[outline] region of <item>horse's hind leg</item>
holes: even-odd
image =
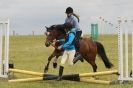
[[[90,63],[93,69],[93,72],[97,72],[97,66],[95,62],[96,61],[92,61],[88,62]],[[92,76],[92,79],[97,79],[96,76]]]
[[[97,72],[97,66],[95,62],[95,58],[93,59],[89,58],[85,58],[85,59],[89,64],[90,62],[91,67],[92,65],[93,71],[93,72]],[[92,76],[93,79],[95,79],[95,76]]]
[[[93,69],[93,72],[97,72],[97,66],[95,62],[96,61],[91,61],[90,63]]]
[[[86,61],[91,64],[92,68],[93,68],[93,72],[97,72],[97,66],[95,62],[95,58],[93,59],[92,59],[88,58],[90,59],[86,58]]]

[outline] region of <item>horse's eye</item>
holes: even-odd
[[[47,36],[47,32],[43,33]]]

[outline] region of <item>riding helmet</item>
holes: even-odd
[[[70,14],[68,13],[73,13],[73,8],[69,7],[67,8],[65,13]]]

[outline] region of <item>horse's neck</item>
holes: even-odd
[[[56,41],[55,46],[59,46],[63,44],[59,42],[57,42]]]
[[[66,39],[66,35],[62,34],[59,36],[58,35],[58,39]]]

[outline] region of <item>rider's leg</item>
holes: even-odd
[[[82,33],[81,29],[80,31],[77,31],[76,36],[79,40],[80,39],[82,34]]]
[[[82,63],[84,61],[82,55],[78,53],[75,57],[73,61],[74,65],[79,59]]]
[[[66,51],[64,51],[64,53],[62,57],[60,66],[59,71],[59,78],[58,76],[57,81],[60,81],[62,78],[63,71],[64,69],[64,65],[68,57],[67,58],[68,52]]]
[[[78,53],[80,46],[79,48],[80,44],[79,40],[81,37],[82,31],[77,31],[76,35],[77,39],[77,43],[75,44],[76,50],[77,51],[75,57],[73,61],[74,65],[79,59],[82,63],[83,62],[83,58],[82,57],[80,53],[79,55],[79,51]]]
[[[80,47],[79,42],[80,37],[81,38],[82,31],[78,31],[77,30],[76,35],[77,42],[75,43],[76,51],[79,51],[79,45]]]
[[[76,51],[75,50],[71,50],[70,52],[69,50],[69,56],[68,60],[70,65],[73,65],[73,62]]]
[[[62,79],[63,69],[64,71],[64,66],[61,66],[60,64],[59,73],[59,78],[58,76],[57,81],[60,81]]]

